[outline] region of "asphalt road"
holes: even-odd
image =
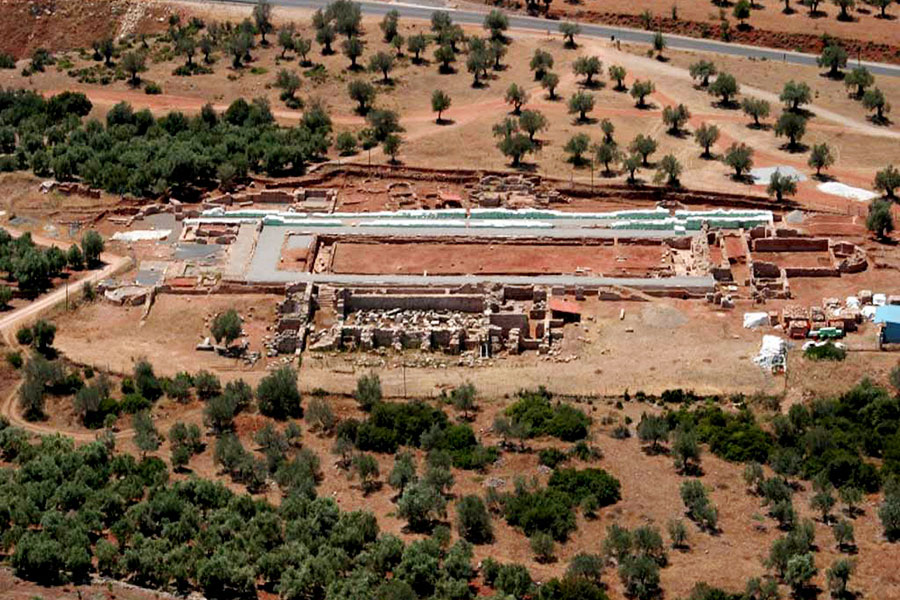
[[[698,51],[784,62],[794,64],[816,66],[816,55],[758,47],[666,34],[666,40],[669,47],[673,49]],[[583,37],[602,38],[614,38],[627,42],[650,44],[654,33],[642,30],[585,23],[580,23]],[[429,19],[436,7],[413,4],[360,1],[361,8],[366,15],[380,16],[391,10],[396,10],[405,18]],[[558,21],[513,14],[509,14],[510,27],[514,29],[558,32]],[[466,24],[482,24],[485,13],[469,10],[442,9],[451,14],[455,22]],[[874,75],[900,77],[900,65],[861,61]],[[325,0],[270,0],[276,5],[315,9],[326,6],[329,2]],[[217,0],[225,3],[254,4],[256,0]]]

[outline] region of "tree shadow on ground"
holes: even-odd
[[[778,148],[791,154],[804,153],[809,150],[809,146],[801,142],[797,142],[793,143],[789,142],[782,145]]]
[[[752,185],[755,181],[752,176],[748,173],[744,173],[739,175],[732,173],[728,176],[733,181],[737,183],[742,183]]]

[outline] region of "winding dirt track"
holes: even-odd
[[[14,346],[13,332],[21,325],[36,319],[45,312],[65,301],[67,294],[78,295],[86,282],[95,283],[129,267],[132,263],[131,258],[105,253],[100,258],[106,265],[102,270],[95,272],[68,286],[57,289],[26,306],[15,310],[0,318],[0,333],[8,346]],[[56,428],[26,421],[19,413],[16,400],[21,383],[0,403],[0,415],[9,420],[10,424],[40,435],[60,433]],[[62,242],[37,235],[31,235],[36,244],[48,246],[55,245],[64,250],[73,244]],[[65,432],[77,441],[90,441],[94,439],[94,434]],[[23,232],[10,228],[6,228],[9,233],[15,237],[21,236]],[[131,437],[131,431],[124,431],[117,434],[116,438]]]

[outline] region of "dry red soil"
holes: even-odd
[[[420,243],[413,246],[386,243],[376,244],[338,242],[332,267],[335,273],[380,274],[420,274],[425,273],[437,275],[462,274],[566,274],[584,270],[596,275],[616,275],[645,276],[655,268],[663,266],[664,248],[659,245],[596,245],[505,244],[499,243]]]
[[[777,48],[793,51],[816,53],[821,51],[824,35],[839,38],[851,56],[878,62],[900,62],[900,49],[895,8],[888,8],[887,18],[881,18],[877,9],[858,1],[857,9],[850,11],[851,20],[838,20],[839,7],[823,0],[814,16],[797,0],[789,0],[790,10],[785,14],[785,1],[755,3],[750,17],[742,27],[733,15],[733,2],[726,2],[719,7],[706,0],[691,0],[676,2],[661,0],[634,2],[627,0],[560,0],[552,3],[548,17],[555,20],[568,19],[665,32],[692,37],[718,40],[723,39],[721,23],[723,14],[729,22],[727,42]],[[512,7],[522,7],[523,3],[513,0],[505,3]],[[643,16],[644,10],[651,14],[649,26]],[[497,4],[492,0],[484,0],[486,4]],[[677,18],[673,17],[673,7],[677,12]]]
[[[121,23],[127,23],[128,33],[148,33],[161,30],[165,27],[159,21],[172,11],[163,5],[121,0],[1,0],[0,5],[0,51],[8,53],[19,59],[28,57],[36,48],[45,48],[53,52],[78,48],[90,48],[92,42],[106,36],[115,36],[124,32],[120,30]]]

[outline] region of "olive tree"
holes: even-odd
[[[505,102],[513,106],[513,114],[517,115],[521,114],[521,108],[528,100],[528,95],[524,87],[520,86],[516,83],[511,83],[509,87],[507,88],[505,96]]]
[[[776,137],[787,137],[789,140],[787,147],[791,150],[799,149],[799,144],[806,132],[806,118],[799,114],[791,112],[784,112],[777,121],[775,127],[775,133]]]
[[[422,34],[411,35],[407,40],[407,51],[413,54],[413,62],[417,64],[421,63],[421,53],[426,50],[429,42],[428,38]]]
[[[569,114],[578,114],[578,121],[583,123],[587,121],[587,113],[592,111],[594,107],[594,96],[588,92],[580,91],[574,94],[569,98],[568,105],[568,110]]]
[[[643,109],[646,105],[645,101],[646,97],[655,91],[655,87],[652,81],[646,80],[644,81],[640,80],[636,80],[632,85],[630,92],[630,94],[636,101],[636,106]]]
[[[753,149],[748,145],[741,143],[733,143],[726,151],[723,159],[724,163],[733,169],[735,178],[741,179],[744,174],[752,168],[753,164],[752,155],[753,157]]]
[[[572,163],[576,166],[581,166],[584,162],[584,154],[588,152],[591,144],[590,137],[584,133],[580,133],[574,135],[568,140],[563,149],[565,153],[569,155],[568,162]]]
[[[608,70],[608,72],[610,79],[616,82],[615,90],[620,91],[624,91],[627,87],[623,84],[627,74],[627,72],[625,68],[619,65],[611,65]]]
[[[547,72],[541,80],[541,84],[542,88],[547,90],[549,95],[549,100],[555,100],[556,98],[555,90],[559,83],[559,76],[553,72]]]
[[[630,143],[628,148],[630,152],[641,156],[643,166],[649,166],[648,160],[650,155],[656,151],[658,145],[655,139],[649,136],[642,134],[638,134]]]
[[[699,80],[699,85],[702,87],[708,87],[710,78],[718,73],[717,67],[713,62],[705,60],[700,60],[689,65],[689,73],[692,79]]]
[[[368,70],[374,73],[381,73],[383,77],[382,81],[386,84],[391,82],[389,75],[395,64],[394,56],[386,52],[380,51],[370,57],[369,61]]]
[[[721,106],[726,107],[733,105],[733,97],[739,93],[740,88],[735,77],[729,73],[725,72],[720,72],[714,81],[709,85],[708,92],[712,95],[720,98],[720,102]]]
[[[837,19],[845,21],[852,21],[853,20],[848,11],[851,8],[855,6],[856,2],[855,0],[832,0],[832,3],[839,7],[840,11]]]
[[[217,343],[223,339],[226,347],[241,335],[242,331],[242,320],[235,309],[230,309],[217,315],[214,319],[211,328],[211,332]]]
[[[349,70],[356,70],[360,68],[356,61],[363,55],[364,47],[362,40],[357,37],[352,37],[342,42],[341,48],[344,55],[351,61],[350,63]]]
[[[512,118],[508,118],[500,123],[494,125],[492,130],[494,137],[500,138],[496,145],[503,155],[512,158],[512,167],[518,167],[521,163],[522,158],[527,154],[533,151],[535,147],[529,136],[522,132],[518,121]]]
[[[400,452],[395,456],[394,465],[388,478],[388,484],[397,491],[399,496],[402,496],[407,486],[418,481],[415,460],[412,454],[408,452]]]
[[[817,59],[817,65],[820,67],[825,67],[829,69],[827,75],[828,77],[837,78],[840,74],[840,70],[846,66],[848,57],[846,50],[836,43],[830,43],[823,49],[822,53]]]
[[[364,496],[367,495],[378,488],[380,483],[377,479],[380,473],[378,463],[372,455],[363,453],[353,458],[352,463],[352,473],[358,477]]]
[[[873,120],[877,123],[885,123],[887,120],[885,115],[890,112],[891,108],[883,93],[878,87],[866,90],[862,98],[862,103],[865,108],[870,111],[876,111]]]
[[[437,89],[432,92],[431,103],[432,111],[437,113],[436,123],[441,124],[444,122],[442,118],[442,113],[450,107],[452,102],[451,98],[447,93],[442,90]]]
[[[275,86],[283,91],[279,97],[290,108],[300,108],[301,102],[295,95],[301,85],[301,81],[297,73],[286,69],[280,69],[276,77]]]
[[[575,41],[575,36],[581,33],[581,27],[576,23],[568,22],[564,22],[559,25],[559,32],[564,36],[565,42],[565,47],[571,49],[577,48],[577,45]]]
[[[793,196],[797,192],[796,177],[781,174],[780,170],[776,169],[776,171],[770,176],[769,183],[767,187],[767,193],[779,202],[783,201],[785,196]]]
[[[695,141],[704,149],[701,156],[708,158],[712,157],[710,150],[711,146],[718,140],[720,135],[718,127],[713,124],[702,123],[695,131],[694,134]]]
[[[784,86],[779,98],[785,105],[786,109],[795,112],[799,111],[802,105],[808,104],[811,100],[811,88],[804,82],[798,82],[790,79]]]
[[[398,501],[397,508],[397,513],[399,517],[406,519],[410,530],[416,532],[428,531],[432,526],[435,519],[444,515],[446,510],[446,501],[443,495],[429,485],[420,482],[407,487]]]
[[[743,99],[741,106],[744,113],[753,118],[753,126],[760,129],[761,125],[760,120],[768,117],[770,113],[770,103],[763,99],[747,97]]]
[[[90,230],[83,235],[81,242],[82,253],[88,268],[94,268],[100,264],[100,258],[105,246],[103,238],[95,230]]]
[[[260,413],[278,419],[284,419],[289,417],[298,418],[303,416],[300,393],[297,384],[297,372],[290,366],[283,366],[260,380],[256,392]]]
[[[475,386],[472,383],[468,382],[453,389],[450,395],[450,401],[455,409],[463,413],[463,420],[469,420],[469,413],[477,409],[475,401],[477,393]]]
[[[574,74],[584,77],[583,85],[587,87],[593,87],[594,84],[593,77],[602,73],[603,64],[597,56],[579,56],[573,64],[573,70]]]
[[[691,116],[689,109],[683,103],[676,106],[666,106],[663,111],[662,116],[663,123],[668,126],[668,132],[673,135],[680,135],[682,131],[682,127],[687,123]]]
[[[490,514],[480,496],[474,495],[468,495],[460,499],[456,504],[457,516],[457,528],[460,536],[467,541],[476,544],[489,543],[493,538],[493,531]]]
[[[895,190],[900,188],[900,171],[891,164],[885,168],[877,172],[874,180],[873,187],[877,190],[882,192],[887,198],[896,199]]]
[[[894,230],[894,225],[890,202],[885,200],[881,200],[871,203],[866,222],[867,229],[874,234],[881,240],[885,240],[888,234]]]
[[[608,142],[606,142],[594,146],[594,156],[596,161],[604,165],[604,173],[608,174],[612,173],[610,168],[610,164],[619,162],[621,159],[621,153],[616,144]]]
[[[348,94],[350,98],[358,104],[356,111],[363,115],[367,114],[373,104],[377,94],[376,88],[369,82],[359,79],[354,79],[348,85]]]
[[[866,67],[860,65],[852,69],[844,78],[844,85],[849,88],[855,87],[855,97],[861,99],[867,88],[874,84],[874,77]]]
[[[534,72],[534,81],[541,81],[546,73],[550,71],[553,68],[554,62],[553,56],[548,52],[539,48],[535,50],[530,62],[530,70]]]
[[[808,161],[808,165],[816,170],[816,176],[820,178],[822,169],[826,169],[834,164],[835,160],[832,151],[826,142],[818,144],[813,144]]]
[[[535,135],[548,127],[548,123],[547,119],[541,112],[534,110],[524,110],[519,117],[519,125],[521,129],[527,133],[530,141],[535,142]]]

